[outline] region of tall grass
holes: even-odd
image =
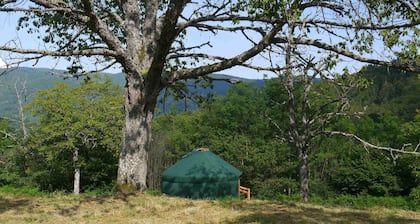
[[[17,195],[32,196],[39,196],[47,194],[38,190],[40,189],[36,188],[24,187],[20,187],[6,186],[2,186],[0,187],[0,191],[1,193]]]
[[[400,209],[416,211],[420,211],[420,203],[412,197],[400,197],[402,196],[394,197],[380,197],[365,195],[340,195],[333,197],[327,197],[327,198],[314,195],[310,196],[310,202],[315,204],[327,206],[340,206],[352,208],[361,208],[382,207],[392,209]],[[295,194],[289,195],[279,194],[275,200],[282,202],[299,202],[300,198],[299,194]]]
[[[393,209],[393,208],[398,209],[402,209],[416,211],[420,211],[420,204],[415,200],[409,197],[400,197],[402,196],[394,197],[378,197],[366,195],[361,195],[357,196],[351,195],[340,195],[333,198],[328,198],[324,199],[319,197],[314,197],[310,200],[314,203],[325,205],[338,206],[342,206],[354,208],[362,208],[381,207]]]

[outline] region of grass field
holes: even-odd
[[[222,199],[218,200],[192,200],[162,196],[153,196],[145,194],[128,196],[77,196],[61,194],[49,194],[37,196],[33,196],[14,194],[0,193],[0,223],[44,223],[48,224],[91,223],[138,223],[157,224],[172,223],[225,223],[229,224],[236,223],[405,223],[420,223],[420,212],[392,209],[374,208],[359,210],[341,207],[326,207],[310,204],[294,203],[283,203],[271,201],[253,200],[249,202],[237,200]]]

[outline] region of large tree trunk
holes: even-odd
[[[126,78],[125,109],[125,123],[123,135],[122,149],[120,153],[117,181],[117,189],[123,193],[133,193],[139,191],[143,191],[147,188],[148,156],[152,135],[151,131],[154,108],[161,88],[160,78],[166,57],[157,58],[156,55],[159,51],[159,45],[157,45],[157,17],[159,5],[158,1],[145,1],[145,11],[143,24],[140,24],[140,16],[138,1],[122,1],[122,7],[126,20],[126,32],[127,48],[125,58],[122,62]]]
[[[138,191],[144,191],[147,187],[148,157],[152,136],[152,124],[154,108],[156,104],[158,94],[160,89],[156,86],[155,87],[145,88],[142,78],[128,75],[127,78],[127,83],[125,101],[125,124],[123,134],[123,143],[119,159],[119,165],[117,181],[117,187],[120,192],[125,193],[130,193]],[[153,88],[153,92],[149,90]]]
[[[146,181],[147,179],[147,174],[148,154],[151,136],[151,126],[153,114],[149,113],[147,114],[139,114],[137,118],[135,117],[126,116],[123,141],[123,145],[119,160],[118,179],[118,187],[121,192],[129,192],[138,190],[143,192],[147,187]]]
[[[308,202],[309,198],[309,176],[308,157],[308,149],[305,147],[300,147],[298,148],[299,158],[299,164],[300,194],[301,200],[305,201],[303,202]]]

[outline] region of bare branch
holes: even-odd
[[[280,135],[276,135],[276,139],[277,138],[284,142],[292,142],[292,141],[290,138],[289,140],[284,137],[285,136],[284,131],[284,129],[280,127],[280,126],[276,121],[266,114],[265,115],[265,116],[275,127],[280,133]]]
[[[36,13],[55,12],[65,12],[70,13],[68,12],[74,13],[76,12],[81,13],[82,11],[69,8],[59,7],[47,8],[43,9],[35,8],[21,8],[17,7],[15,8],[0,8],[0,12],[27,12]]]
[[[5,5],[12,3],[16,3],[16,0],[2,0],[4,1],[0,2],[0,7],[1,7]]]
[[[17,138],[15,136],[4,130],[0,130],[0,134],[1,133],[4,135],[3,138],[4,139],[10,138],[11,139],[15,142],[17,142]]]
[[[0,119],[7,120],[12,122],[16,122],[19,123],[20,121],[16,119],[8,117],[0,117]]]
[[[213,33],[214,34],[216,34],[216,31],[221,31],[234,32],[238,31],[251,30],[256,32],[262,35],[263,36],[265,35],[265,31],[260,27],[246,26],[238,26],[232,27],[217,25],[213,25],[205,24],[199,23],[201,24],[196,24],[189,27],[193,27],[201,31],[209,31]]]
[[[208,22],[231,22],[235,20],[237,21],[244,22],[264,22],[272,24],[281,23],[285,22],[283,21],[285,20],[272,20],[261,18],[256,19],[256,18],[249,16],[229,15],[223,16],[207,15],[209,16],[205,16],[194,19],[190,19],[186,22],[178,23],[177,25],[180,30],[186,29],[188,27],[193,27],[200,26],[200,24],[204,24]],[[259,30],[257,27],[256,31]]]
[[[223,81],[227,82],[231,84],[236,84],[241,82],[241,79],[232,77],[222,77],[211,75],[209,75],[202,78],[205,79],[213,81]]]
[[[322,20],[316,19],[312,19],[310,20],[297,21],[296,23],[299,24],[306,24],[306,25],[310,24],[316,26],[314,27],[319,27],[323,25],[327,25],[331,27],[327,28],[324,29],[339,28],[346,28],[364,30],[389,30],[402,28],[406,28],[413,27],[419,25],[420,25],[420,20],[413,22],[397,24],[386,25],[368,24],[359,24],[341,23],[333,21]]]
[[[95,48],[80,50],[57,51],[50,50],[30,49],[26,49],[13,47],[5,46],[0,46],[0,50],[22,54],[33,54],[45,56],[63,57],[70,56],[74,56],[78,55],[83,56],[109,56],[116,57],[119,55],[116,51],[108,49],[109,48]]]
[[[294,38],[293,42],[296,44],[315,46],[315,47],[329,51],[334,52],[340,55],[348,57],[361,62],[365,62],[379,65],[383,65],[385,66],[398,68],[403,70],[416,72],[420,72],[420,65],[405,64],[401,64],[374,59],[364,57],[360,55],[354,53],[350,51],[339,48],[339,47],[324,43],[317,40],[313,40],[302,38]],[[275,38],[275,42],[280,43],[286,43],[288,39],[282,38]]]
[[[120,58],[123,53],[122,44],[118,38],[109,30],[107,25],[100,17],[95,11],[92,2],[87,0],[82,0],[84,7],[89,18],[90,18],[86,25],[87,26],[92,30],[98,34],[101,38],[108,46],[110,49],[110,51],[114,52],[113,55],[109,55],[109,56],[113,56],[117,58]]]
[[[398,0],[396,1],[398,2],[406,8],[404,9],[406,9],[412,12],[417,14],[418,16],[419,18],[420,16],[420,5],[417,1],[417,6],[416,3],[413,1],[408,1],[410,2]]]
[[[182,46],[178,48],[171,49],[169,53],[169,56],[167,56],[167,59],[171,58],[175,58],[178,56],[174,55],[179,51],[185,51],[183,52],[190,51],[195,49],[199,49],[205,46],[209,46],[211,47],[210,41],[208,41],[204,43],[197,45],[189,47],[185,47],[181,41],[179,41],[178,44]]]
[[[420,146],[420,142],[417,144],[415,148],[411,151],[406,150],[407,147],[413,145],[411,144],[404,144],[401,148],[397,149],[397,148],[378,146],[368,142],[357,136],[357,135],[339,131],[325,131],[322,133],[329,136],[334,135],[339,135],[351,138],[361,143],[365,148],[369,148],[381,150],[386,151],[391,153],[392,157],[394,160],[398,158],[399,157],[393,153],[408,154],[420,155],[420,151],[418,151],[418,150]]]
[[[26,92],[26,80],[24,80],[22,84],[21,82],[21,87],[19,90],[18,85],[18,81],[16,81],[14,86],[16,97],[18,101],[18,108],[20,116],[21,121],[21,125],[23,137],[23,140],[26,140],[28,136],[28,134],[26,124],[26,117],[23,108],[24,100],[25,102],[27,97]]]
[[[180,58],[186,57],[191,58],[203,58],[211,60],[218,60],[223,61],[221,60],[226,60],[226,58],[218,56],[201,53],[176,53],[178,54],[173,54],[168,56],[167,58],[169,59]]]
[[[174,72],[168,80],[165,81],[171,83],[180,79],[193,78],[209,74],[214,72],[223,70],[232,67],[236,65],[240,65],[244,63],[249,59],[263,51],[265,48],[271,44],[275,35],[280,31],[284,24],[276,24],[271,30],[271,31],[264,36],[257,44],[245,51],[231,58],[215,63],[209,65],[205,65],[197,68],[185,69]]]
[[[240,65],[238,66],[240,66],[256,70],[257,71],[266,71],[276,73],[287,70],[293,68],[293,67],[273,65],[269,67],[263,66],[259,66],[253,65],[249,63],[244,63]]]

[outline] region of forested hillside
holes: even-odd
[[[226,96],[218,98],[213,102],[203,106],[200,111],[181,113],[174,112],[160,117],[156,120],[154,148],[153,153],[161,153],[154,158],[161,158],[154,170],[157,175],[151,182],[159,186],[159,172],[174,162],[191,149],[197,147],[208,147],[244,172],[241,183],[252,188],[254,193],[261,197],[272,198],[299,193],[298,154],[288,142],[280,138],[280,133],[289,131],[288,119],[287,94],[282,88],[283,79],[272,79],[262,88],[257,88],[244,84],[233,86]],[[420,158],[415,155],[396,155],[380,149],[372,149],[350,137],[321,135],[310,141],[309,167],[310,177],[309,185],[313,196],[328,197],[340,195],[409,196],[418,195],[419,190]],[[366,88],[357,88],[351,94],[349,111],[336,118],[329,124],[323,128],[327,131],[337,131],[354,134],[369,143],[384,147],[400,148],[405,144],[412,144],[406,148],[412,150],[420,142],[420,94],[420,81],[417,74],[398,71],[375,66],[367,66],[357,74],[369,84]],[[317,115],[322,110],[326,110],[325,115],[329,114],[327,106],[316,109],[316,104],[322,105],[322,98],[333,97],[335,89],[327,83],[320,83],[314,87],[309,113]],[[301,102],[301,88],[296,88],[296,102]]]
[[[39,90],[52,88],[55,82],[62,82],[72,86],[79,84],[83,79],[83,77],[75,78],[71,78],[69,74],[63,70],[53,70],[45,68],[32,68],[23,67],[16,68],[4,73],[5,69],[0,69],[0,98],[0,117],[14,119],[18,119],[19,107],[16,92],[22,95],[23,103],[28,103],[31,99]],[[263,86],[264,80],[252,80],[237,78],[219,74],[213,75],[213,77],[218,79],[211,84],[203,81],[195,81],[189,80],[185,86],[178,84],[177,88],[173,88],[166,91],[162,92],[159,100],[158,107],[160,112],[165,112],[170,109],[171,105],[176,101],[176,105],[179,110],[189,110],[196,109],[199,100],[204,100],[211,95],[225,95],[230,86],[229,79],[236,81],[252,82],[257,86]],[[112,78],[114,84],[122,87],[125,83],[124,77],[120,74],[100,74]],[[229,81],[220,80],[225,79]],[[164,99],[165,94],[167,95]],[[176,93],[174,94],[175,89]]]
[[[149,187],[159,189],[161,172],[194,148],[207,147],[243,172],[240,183],[251,188],[254,196],[261,198],[278,199],[298,193],[299,183],[297,151],[280,137],[280,130],[288,131],[286,100],[286,93],[280,88],[284,79],[271,79],[264,85],[259,82],[242,82],[226,88],[220,83],[212,83],[220,95],[201,100],[195,111],[169,105],[161,108],[154,125],[149,175]],[[8,120],[2,120],[0,144],[0,185],[30,186],[49,191],[71,191],[73,187],[74,170],[79,169],[81,176],[81,191],[107,191],[113,188],[117,169],[122,123],[117,121],[121,114],[122,97],[115,97],[115,92],[122,92],[121,86],[97,76],[77,82],[60,84],[39,93],[25,109],[39,119],[40,123],[31,123],[28,139],[21,140],[22,134],[13,130]],[[415,201],[420,199],[420,158],[415,155],[395,155],[385,151],[367,148],[352,139],[341,136],[320,135],[310,142],[309,167],[311,196],[328,198],[342,195],[399,196]],[[411,149],[420,142],[420,81],[418,75],[375,66],[367,66],[357,74],[371,83],[366,88],[355,89],[351,95],[348,115],[338,117],[326,126],[325,130],[337,130],[352,133],[375,145],[398,148],[411,142]],[[334,95],[335,91],[328,82],[319,82],[313,87],[314,94]],[[27,81],[28,85],[33,81],[50,88],[41,75]],[[312,105],[322,103],[318,97],[313,97]],[[78,160],[74,161],[74,148],[78,150]],[[183,104],[185,99],[178,95],[178,103]],[[302,89],[296,88],[297,101],[302,96],[297,93]]]
[[[55,82],[62,82],[74,86],[80,83],[81,79],[71,78],[66,78],[65,72],[61,70],[53,70],[45,68],[32,68],[23,67],[19,68],[15,68],[10,70],[0,69],[0,87],[0,116],[6,118],[17,119],[18,110],[19,110],[18,106],[17,93],[22,95],[23,102],[24,104],[28,103],[33,96],[41,89],[48,89],[53,87]]]

